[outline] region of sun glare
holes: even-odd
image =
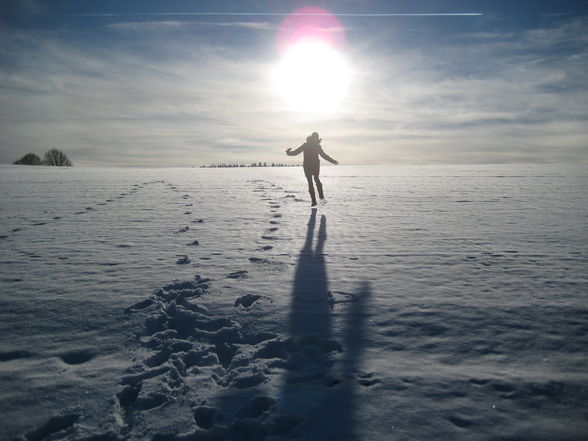
[[[278,63],[272,71],[272,80],[275,92],[283,98],[289,110],[307,113],[331,113],[340,109],[351,80],[351,68],[344,54],[345,38],[343,27],[336,17],[322,9],[310,7],[297,10],[285,19],[280,28],[276,42],[281,55]]]
[[[285,99],[288,107],[292,110],[315,113],[323,113],[336,111],[344,97],[351,78],[351,72],[347,61],[342,53],[325,42],[309,40],[299,42],[287,49],[279,63],[273,71],[273,81],[276,93]]]

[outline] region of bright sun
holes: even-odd
[[[338,110],[350,83],[351,77],[351,69],[343,54],[325,41],[309,39],[296,42],[285,51],[281,60],[272,73],[273,84],[276,92],[285,99],[288,107],[292,110],[313,113],[330,113]]]

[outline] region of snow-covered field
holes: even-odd
[[[384,167],[323,167],[322,178],[329,204],[311,211],[302,168],[178,169],[0,167],[0,439],[133,440],[350,440],[586,440],[588,436],[588,174],[582,166],[504,166]]]

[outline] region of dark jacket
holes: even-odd
[[[303,161],[304,165],[312,165],[319,164],[319,155],[331,163],[336,164],[337,162],[325,153],[322,148],[320,144],[313,142],[306,142],[298,148],[294,150],[287,152],[287,156],[295,156],[303,152],[304,156]]]

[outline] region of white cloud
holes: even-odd
[[[40,40],[32,43],[35,49],[17,62],[23,66],[10,72],[3,68],[0,73],[3,85],[0,98],[5,104],[0,111],[2,130],[2,161],[9,162],[20,156],[22,152],[44,150],[48,144],[79,153],[80,159],[76,163],[117,163],[151,165],[166,163],[171,165],[198,164],[221,160],[230,155],[249,160],[245,152],[235,152],[234,145],[249,146],[250,150],[257,146],[270,145],[262,131],[272,132],[273,98],[265,82],[263,62],[251,60],[233,51],[189,45],[190,57],[180,57],[172,62],[161,64],[142,56],[126,52],[97,50],[89,53],[70,45],[51,40]],[[228,138],[235,141],[224,146],[218,141]],[[264,153],[252,159],[264,160]]]
[[[588,85],[585,81],[585,73],[588,69],[588,49],[580,44],[585,37],[575,33],[581,27],[576,23],[566,23],[558,28],[525,32],[517,36],[510,35],[505,42],[504,35],[484,35],[482,44],[472,42],[470,37],[457,44],[442,43],[417,53],[392,46],[388,53],[372,60],[363,58],[359,89],[354,99],[357,139],[368,127],[370,133],[379,130],[388,134],[389,143],[401,157],[417,162],[506,161],[510,160],[545,161],[588,160],[588,108]],[[375,142],[384,146],[384,139]],[[545,40],[536,36],[544,34]]]
[[[195,165],[218,162],[285,161],[284,148],[298,146],[314,129],[323,135],[326,150],[343,163],[415,163],[587,161],[588,155],[587,111],[588,87],[585,81],[588,56],[581,21],[571,21],[554,28],[508,34],[478,34],[474,37],[410,50],[395,45],[381,52],[349,50],[355,69],[353,87],[340,113],[320,118],[285,112],[271,89],[267,75],[273,62],[272,38],[267,38],[267,48],[190,37],[162,36],[160,29],[189,28],[184,22],[122,23],[108,32],[139,29],[146,34],[122,40],[119,45],[81,44],[62,34],[34,34],[0,30],[0,40],[9,43],[0,47],[0,57],[11,62],[0,64],[0,162],[11,162],[30,151],[40,153],[53,146],[63,149],[76,164]],[[213,24],[229,32],[231,26],[244,27],[245,23]]]

